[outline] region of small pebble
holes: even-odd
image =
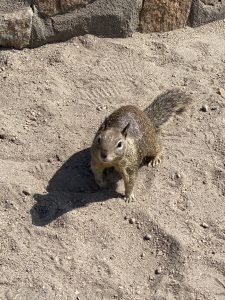
[[[153,276],[149,276],[149,280],[153,281],[154,279],[154,277]]]
[[[15,137],[11,137],[10,140],[10,141],[14,143],[16,140],[16,138]]]
[[[225,90],[223,88],[219,88],[218,90],[218,94],[222,96],[224,99],[225,97]]]
[[[205,105],[202,105],[201,111],[206,112],[209,110],[208,105],[204,104]]]
[[[212,105],[211,110],[215,111],[219,111],[219,106],[213,106]]]
[[[140,229],[141,227],[141,225],[139,224],[137,224],[137,229]]]
[[[130,218],[129,221],[130,224],[135,224],[136,221],[135,218]]]
[[[61,163],[62,159],[57,153],[55,156],[57,161],[60,161]]]
[[[59,264],[60,262],[58,257],[56,256],[53,258],[56,263]]]
[[[2,133],[0,135],[0,139],[3,139],[1,140],[6,139],[6,135]]]
[[[209,226],[207,223],[203,222],[199,225],[201,225],[201,227],[206,228],[210,227]]]
[[[144,240],[149,240],[153,237],[149,234],[146,234],[144,237]]]
[[[24,195],[29,196],[27,195],[31,195],[30,191],[26,190],[24,190],[22,191]]]
[[[141,258],[144,258],[145,257],[145,253],[144,252],[141,254]]]
[[[29,119],[32,121],[36,121],[38,119],[34,116],[31,116]]]
[[[155,274],[157,274],[157,275],[162,273],[162,268],[160,267],[155,270]]]

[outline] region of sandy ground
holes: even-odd
[[[0,271],[0,299],[39,299],[103,300],[198,299],[225,299],[225,98],[225,22],[221,21],[196,29],[189,28],[163,34],[142,35],[138,33],[127,39],[102,39],[91,36],[76,38],[65,43],[49,45],[36,49],[26,49],[22,51],[6,50],[0,52],[1,119],[0,132]],[[126,205],[120,194],[124,191],[123,183],[119,182],[117,189],[98,190],[89,168],[89,148],[97,128],[106,115],[123,104],[134,104],[144,109],[155,96],[173,87],[181,87],[193,96],[193,106],[163,129],[161,137],[164,148],[164,156],[161,164],[156,169],[144,167],[140,170],[135,189],[136,201]],[[206,111],[201,111],[203,104]]]

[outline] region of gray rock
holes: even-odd
[[[204,228],[208,228],[209,226],[207,223],[203,222],[199,225]]]
[[[211,22],[217,20],[219,20],[225,18],[225,0],[217,1],[219,0],[193,0],[188,20],[188,25],[194,27]]]
[[[209,108],[207,104],[204,104],[203,106],[202,104],[201,111],[206,112],[210,109]]]
[[[52,16],[58,14],[62,14],[71,10],[73,10],[77,9],[81,7],[85,7],[88,4],[97,0],[34,0],[33,4],[38,7],[38,12],[44,16]]]
[[[162,273],[162,268],[160,267],[155,270],[155,274],[159,275],[160,274]]]
[[[196,26],[220,19],[225,18],[225,0],[218,1],[214,0],[175,0],[170,2],[153,0],[119,0],[12,0],[0,0],[0,46],[7,47],[14,47],[20,49],[24,47],[36,47],[48,43],[64,41],[76,36],[91,34],[102,37],[128,37],[139,28],[142,32],[162,31],[166,31],[185,26],[188,18],[188,24],[191,26]]]
[[[151,240],[152,236],[151,235],[147,233],[146,235],[145,233],[144,240],[145,240],[148,241],[146,240]]]
[[[25,7],[18,10],[14,10],[11,12],[6,12],[4,11],[0,13],[0,46],[7,47],[14,47],[20,49],[25,47],[29,45],[31,33],[32,18],[33,12],[31,8],[29,7]]]
[[[75,36],[87,34],[92,34],[105,37],[127,37],[137,30],[139,23],[139,15],[142,4],[142,0],[128,0],[124,1],[120,0],[99,0],[79,9],[63,14],[56,15],[48,18],[40,18],[37,8],[34,8],[35,12],[33,20],[32,34],[30,44],[31,47],[35,47],[50,42],[64,41]]]
[[[135,218],[130,218],[129,221],[130,224],[135,224],[136,220]]]
[[[0,0],[0,13],[10,13],[14,12],[23,8],[27,8],[31,6],[33,0]]]

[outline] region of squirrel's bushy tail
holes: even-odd
[[[158,129],[171,118],[174,114],[178,114],[184,111],[186,107],[190,104],[192,100],[191,97],[184,92],[178,89],[172,89],[156,97],[154,100],[144,111],[154,124],[156,127]]]

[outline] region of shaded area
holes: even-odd
[[[37,226],[43,226],[48,224],[70,210],[85,206],[89,203],[94,202],[104,201],[114,197],[122,196],[115,191],[118,177],[111,169],[105,174],[110,180],[110,189],[99,190],[98,186],[96,184],[89,165],[90,159],[90,148],[87,148],[73,155],[60,167],[50,180],[47,187],[47,194],[34,194],[34,199],[38,202],[31,208],[32,223]]]

